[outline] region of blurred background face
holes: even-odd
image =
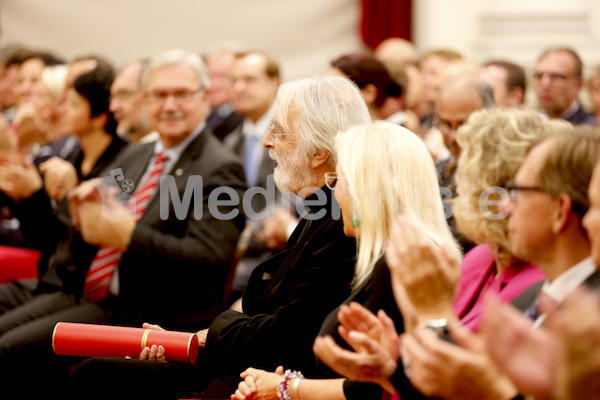
[[[506,70],[496,65],[490,65],[483,68],[480,73],[481,79],[490,85],[493,89],[494,97],[494,101],[497,106],[512,106],[507,98],[508,92],[506,83],[508,78],[508,74]]]
[[[235,61],[232,71],[233,95],[233,102],[236,112],[241,114],[256,121],[268,110],[274,100],[279,82],[276,78],[269,77],[266,72],[266,60],[261,54],[250,54]]]
[[[41,78],[45,65],[41,59],[37,58],[32,58],[22,63],[22,64],[19,70],[19,75],[17,87],[18,102],[21,104],[31,100],[36,94],[43,90],[43,86]]]
[[[17,103],[17,88],[19,77],[19,73],[20,67],[17,65],[12,65],[5,69],[4,76],[0,83],[0,95],[2,104],[2,108],[9,108],[15,106]]]
[[[111,87],[111,94],[110,111],[112,112],[117,123],[117,133],[121,136],[126,137],[132,133],[145,132],[148,128],[148,122],[146,116],[146,106],[143,93],[140,89],[139,80],[142,68],[141,64],[135,64],[127,67],[117,75]]]
[[[209,92],[210,103],[212,108],[218,107],[230,101],[232,97],[232,87],[231,70],[235,60],[235,56],[233,52],[225,51],[213,53],[207,58],[206,63],[207,68],[211,84]]]
[[[600,113],[600,74],[592,78],[589,83],[588,92],[589,90],[590,99],[592,103],[594,111],[596,114]]]
[[[590,203],[589,209],[583,219],[583,225],[586,230],[592,246],[592,257],[596,265],[600,265],[600,167],[598,163],[593,172],[588,192]]]
[[[73,87],[67,90],[65,101],[64,99],[60,107],[60,121],[62,130],[67,133],[82,137],[92,129],[91,122],[91,110],[88,101],[77,93]]]
[[[448,61],[437,55],[430,55],[421,61],[420,67],[421,87],[424,93],[425,99],[431,103],[435,103],[440,86],[441,74],[442,69],[448,64]]]
[[[565,110],[575,101],[582,84],[580,77],[575,76],[576,71],[575,63],[571,55],[565,52],[551,52],[538,61],[534,74],[534,86],[537,96],[540,108],[546,112],[550,117],[560,117]]]
[[[446,147],[455,158],[460,154],[460,148],[456,140],[456,136],[458,128],[463,125],[471,114],[482,107],[480,96],[475,89],[468,87],[458,87],[454,86],[446,89],[441,93],[437,103],[436,112],[438,127],[444,138],[444,143]]]

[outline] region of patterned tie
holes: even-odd
[[[110,281],[116,267],[119,263],[121,259],[122,253],[120,249],[110,246],[102,246],[98,251],[89,268],[84,285],[83,292],[90,301],[97,302],[104,299],[108,294]],[[166,158],[163,153],[159,153],[151,167],[149,172],[128,202],[127,207],[134,217],[137,224],[154,194],[163,171]]]
[[[257,137],[254,133],[250,132],[246,137],[245,151],[244,164],[244,169],[248,186],[251,187],[255,185],[257,177],[258,169],[258,164],[255,160]]]

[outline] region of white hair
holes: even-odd
[[[283,83],[279,88],[276,99],[278,107],[279,123],[284,130],[300,134],[299,145],[306,156],[325,150],[329,155],[329,164],[334,168],[337,161],[334,139],[337,133],[358,125],[371,124],[371,118],[363,97],[359,89],[351,82],[343,77],[319,75]],[[297,114],[295,118],[290,122],[289,112]]]
[[[189,65],[196,73],[203,89],[208,89],[210,86],[210,81],[206,66],[199,55],[180,49],[172,49],[153,56],[145,67],[141,77],[141,88],[145,90],[149,74],[154,70],[164,66],[183,63]]]

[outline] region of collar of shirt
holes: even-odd
[[[546,280],[542,288],[542,291],[558,303],[562,302],[566,296],[583,283],[596,269],[591,257],[587,257],[557,277],[554,281],[550,282]]]
[[[173,147],[169,148],[165,147],[161,140],[157,140],[155,144],[154,153],[150,165],[154,159],[159,153],[163,152],[167,158],[165,162],[164,173],[168,173],[176,163],[183,152],[192,141],[204,130],[205,126],[205,122],[201,122],[195,130],[183,141],[179,144]]]
[[[579,107],[579,103],[576,99],[571,105],[570,107],[565,110],[562,114],[560,118],[566,120],[574,115]]]
[[[254,123],[249,118],[244,119],[243,129],[243,133],[244,137],[250,134],[254,134],[259,140],[259,142],[262,142],[262,139],[268,131],[271,122],[273,118],[276,111],[276,103],[274,102],[268,110]]]

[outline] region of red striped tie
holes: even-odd
[[[89,268],[84,285],[83,291],[87,298],[91,301],[97,302],[105,298],[108,294],[110,281],[116,267],[119,263],[121,259],[122,253],[120,249],[110,246],[102,246],[98,251]],[[163,153],[159,153],[156,158],[148,174],[128,202],[127,207],[134,217],[136,222],[140,219],[146,208],[153,196],[163,171],[166,158]]]

